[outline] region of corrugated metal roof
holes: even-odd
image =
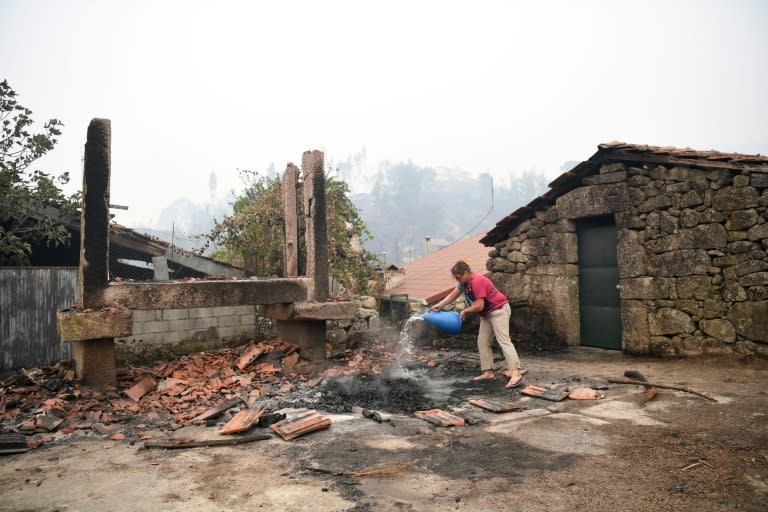
[[[485,266],[488,258],[489,249],[478,241],[486,234],[480,233],[455,243],[421,258],[411,261],[401,267],[404,272],[403,281],[392,288],[382,292],[382,296],[405,294],[412,300],[423,300],[429,304],[444,298],[455,286],[455,281],[450,273],[450,268],[459,260],[467,260],[473,270],[484,275],[488,273]]]
[[[735,153],[727,153],[713,150],[703,151],[681,148],[630,144],[614,141],[598,145],[598,150],[592,157],[559,176],[549,184],[550,190],[502,219],[479,241],[487,246],[491,246],[506,239],[510,232],[522,222],[532,217],[535,213],[553,205],[558,197],[580,186],[583,177],[598,173],[602,164],[613,161],[682,165],[698,168],[725,169],[736,171],[747,170],[755,172],[768,173],[768,157],[761,155],[750,155]]]

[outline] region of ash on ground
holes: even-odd
[[[411,378],[389,377],[379,375],[361,374],[352,376],[328,380],[321,386],[314,390],[313,396],[302,399],[298,403],[294,401],[291,406],[313,407],[335,413],[351,412],[355,406],[359,407],[403,414],[435,407],[433,401],[426,396],[427,391],[423,385]]]

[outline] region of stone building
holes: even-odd
[[[525,307],[533,324],[545,327],[564,344],[620,349],[630,354],[687,355],[730,353],[768,355],[768,157],[616,143],[602,144],[593,156],[551,182],[549,191],[500,221],[480,242],[492,248],[487,265],[494,283],[519,307]]]

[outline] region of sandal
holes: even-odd
[[[521,374],[519,378],[515,381],[513,382],[510,378],[510,382],[505,385],[505,389],[510,389],[518,387],[521,385],[524,379],[524,375]]]
[[[488,381],[495,380],[495,376],[492,374],[491,375],[487,375],[484,373],[478,376],[477,376],[472,379],[474,381]]]
[[[508,378],[511,378],[512,374],[512,370],[507,369],[502,372],[502,376],[503,375]],[[521,368],[518,371],[520,375],[525,375],[528,371],[527,369]]]

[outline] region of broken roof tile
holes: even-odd
[[[245,432],[249,430],[257,424],[259,420],[264,414],[267,409],[262,407],[257,409],[245,408],[240,411],[225,424],[219,433],[221,435],[227,435]]]
[[[141,380],[129,389],[124,392],[126,396],[137,402],[146,394],[152,390],[156,389],[157,385],[157,381],[153,378],[148,375]]]
[[[308,433],[318,430],[328,428],[331,424],[331,420],[321,415],[315,410],[310,410],[292,418],[288,418],[270,426],[270,428],[281,436],[285,440],[291,440]]]
[[[428,409],[430,410],[418,411],[414,411],[415,416],[428,422],[436,426],[442,427],[457,426],[465,426],[465,421],[463,418],[456,416],[440,409]]]

